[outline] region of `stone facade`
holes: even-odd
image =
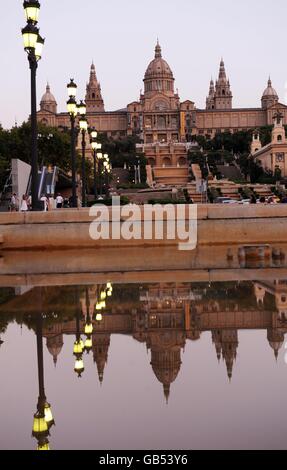
[[[251,154],[256,161],[260,163],[265,170],[270,170],[274,174],[276,170],[280,170],[282,177],[287,177],[287,141],[285,133],[285,129],[283,125],[283,116],[278,109],[274,117],[274,125],[272,133],[272,138],[271,143],[263,147],[261,145],[259,135],[256,130],[253,135],[253,140],[251,146]]]
[[[211,80],[208,96],[206,100],[206,109],[197,109],[193,100],[181,102],[179,95],[174,86],[175,80],[172,70],[162,56],[162,50],[157,42],[154,59],[149,64],[144,77],[144,92],[140,94],[139,100],[131,102],[123,109],[112,112],[105,110],[100,84],[97,78],[94,63],[91,67],[90,77],[87,87],[86,100],[89,125],[96,127],[99,132],[104,132],[111,137],[118,138],[130,135],[136,135],[142,143],[137,150],[146,154],[151,165],[156,168],[163,168],[170,167],[174,168],[174,177],[176,177],[178,166],[182,168],[187,156],[188,144],[194,135],[208,135],[213,136],[217,133],[226,131],[235,132],[242,130],[253,129],[272,124],[275,108],[281,112],[283,124],[287,124],[287,106],[279,102],[279,98],[272,85],[270,78],[261,99],[261,106],[257,108],[233,108],[233,94],[231,90],[231,85],[226,73],[224,61],[221,59],[218,78],[215,83]],[[68,113],[57,113],[57,104],[48,86],[46,92],[41,101],[37,119],[44,124],[65,128],[69,128],[70,124]],[[176,144],[181,145],[181,149],[176,152]],[[187,165],[184,180],[188,180]],[[178,181],[183,182],[181,175]]]

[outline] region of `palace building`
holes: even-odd
[[[157,41],[154,58],[148,66],[143,80],[144,84],[144,90],[138,101],[133,101],[124,108],[117,111],[106,111],[100,83],[96,75],[95,64],[91,66],[89,81],[86,88],[87,117],[89,125],[113,138],[119,138],[131,135],[136,135],[141,143],[138,147],[139,151],[144,153],[157,181],[165,182],[165,178],[170,182],[173,177],[182,183],[188,179],[187,152],[193,135],[208,135],[213,136],[217,133],[226,131],[235,132],[242,130],[253,129],[272,124],[274,113],[279,110],[282,115],[282,123],[287,125],[287,106],[279,102],[279,96],[273,87],[270,77],[261,99],[261,106],[257,108],[233,108],[233,94],[231,84],[227,76],[224,61],[221,59],[218,78],[215,83],[211,79],[205,109],[198,109],[192,100],[181,101],[178,93],[175,89],[175,79],[172,70],[162,55],[162,49]],[[57,112],[57,103],[48,85],[45,93],[42,98],[38,115],[39,122],[56,127],[69,128],[70,122],[67,112]]]

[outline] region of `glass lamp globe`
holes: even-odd
[[[68,113],[72,116],[76,116],[77,114],[77,107],[76,102],[74,98],[75,97],[70,97],[70,98],[67,102],[67,109]]]
[[[101,320],[102,322],[103,317],[101,313],[99,313],[101,312],[97,313],[96,318],[96,320],[100,322]]]
[[[27,51],[31,50],[36,48],[37,41],[38,39],[39,29],[34,25],[30,22],[26,25],[26,27],[22,29],[22,34],[24,45],[24,49]]]
[[[31,22],[37,23],[39,19],[40,5],[39,1],[35,0],[34,1],[30,0],[31,1],[24,1],[23,6],[25,12],[26,20],[29,21],[33,21]]]
[[[35,49],[35,55],[37,60],[39,61],[41,59],[44,45],[45,41],[40,35],[39,33]]]
[[[70,79],[70,83],[67,85],[68,95],[70,98],[74,98],[76,97],[77,87],[76,83],[74,83],[74,79]]]
[[[98,135],[98,132],[94,129],[92,129],[91,133],[91,137],[92,139],[96,139]]]
[[[97,150],[97,142],[93,142],[92,141],[91,146],[93,150]]]
[[[88,128],[88,123],[85,117],[83,116],[82,116],[79,121],[80,130],[86,132]]]
[[[80,115],[84,116],[86,113],[86,105],[83,101],[82,99],[78,105],[78,111]]]

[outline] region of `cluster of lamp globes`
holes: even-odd
[[[27,24],[22,30],[22,35],[24,44],[24,48],[27,53],[34,58],[37,62],[41,59],[42,55],[43,48],[45,40],[41,36],[39,32],[39,28],[37,27],[38,19],[39,21],[40,4],[38,0],[32,0],[28,1],[24,1],[23,6],[25,13]]]
[[[67,102],[67,110],[70,116],[74,119],[79,115],[79,126],[82,133],[89,131],[91,139],[90,138],[91,146],[93,150],[97,156],[98,160],[103,161],[103,165],[105,170],[109,173],[111,170],[111,166],[108,154],[103,154],[101,151],[102,147],[101,143],[97,142],[98,132],[93,128],[89,128],[87,119],[86,114],[86,105],[82,99],[78,104],[76,100],[77,86],[73,79],[70,79],[70,82],[67,86],[68,93],[69,99]]]
[[[55,424],[52,412],[51,405],[45,400],[38,409],[38,410],[34,416],[33,425],[32,435],[37,439],[38,443],[37,450],[41,450],[43,451],[50,450],[48,437],[50,433],[49,432],[50,428]]]
[[[73,353],[76,359],[75,362],[74,370],[78,375],[79,379],[84,371],[83,354],[85,350],[89,355],[93,345],[92,342],[93,324],[90,318],[88,317],[85,325],[84,332],[86,338],[85,343],[81,337],[77,338],[75,342],[74,341]],[[106,298],[112,296],[113,288],[111,283],[107,283],[106,287],[99,292],[99,297],[95,307],[96,313],[96,321],[101,322],[103,318],[102,310],[106,308]]]

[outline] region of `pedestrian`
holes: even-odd
[[[41,197],[41,199],[40,199],[43,205],[43,210],[44,212],[48,211],[48,199],[46,195],[44,193]]]
[[[287,194],[285,194],[282,198],[281,203],[286,204],[287,204]]]
[[[255,195],[253,193],[250,199],[250,204],[257,204],[257,200]]]
[[[10,201],[10,207],[9,205],[10,212],[16,212],[16,211],[18,207],[19,203],[16,193],[13,193],[13,194]]]
[[[27,197],[28,196],[24,195],[22,197],[20,209],[21,212],[26,212],[30,209],[28,209]]]
[[[51,196],[48,196],[48,210],[50,211],[54,210],[56,206],[55,203],[55,197],[54,199],[53,195],[49,195]]]
[[[265,204],[266,203],[266,199],[265,196],[261,196],[260,199],[260,201],[259,201],[261,204]]]
[[[56,207],[57,209],[61,209],[63,206],[64,199],[63,198],[61,194],[59,193],[58,192],[56,199]]]

